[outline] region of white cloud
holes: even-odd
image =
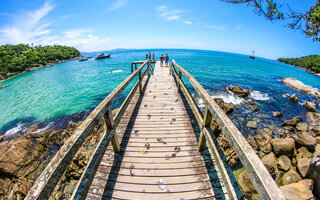
[[[185,21],[182,23],[187,24],[192,24],[192,22],[190,21]]]
[[[182,10],[175,9],[173,10],[169,9],[167,6],[161,5],[162,6],[158,6],[156,9],[158,12],[160,17],[165,19],[169,21],[176,20],[180,19],[181,18],[184,11]]]
[[[203,27],[205,28],[218,30],[219,31],[228,31],[228,28],[225,26],[210,25],[205,24]]]
[[[33,42],[36,43],[40,43],[42,39],[44,39],[52,30],[48,27],[50,27],[50,23],[43,22],[43,19],[55,6],[47,1],[42,7],[37,10],[28,12],[21,13],[20,15],[13,16],[13,21],[11,24],[1,28],[0,33],[0,44],[9,43],[29,43]]]
[[[116,2],[112,4],[113,5],[109,8],[107,9],[110,10],[114,10],[118,9],[123,6],[127,3],[127,0],[116,0]]]

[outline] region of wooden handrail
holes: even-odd
[[[229,118],[201,85],[197,82],[195,78],[173,60],[172,61],[171,68],[170,72],[176,76],[178,86],[182,85],[183,82],[180,76],[180,72],[186,77],[197,92],[200,97],[204,102],[206,106],[205,108],[204,119],[201,118],[201,122],[197,120],[200,125],[201,131],[200,139],[199,143],[200,151],[203,147],[202,144],[206,141],[209,146],[214,146],[210,131],[211,131],[205,119],[210,118],[210,115],[208,118],[208,113],[214,117],[236,153],[248,173],[251,180],[255,186],[259,194],[262,199],[283,200],[285,199],[282,193],[261,161],[252,148],[248,143],[241,133]],[[178,74],[175,68],[175,66],[179,70]],[[196,119],[200,115],[196,113]],[[186,91],[183,88],[182,91]]]
[[[78,150],[91,132],[101,119],[104,119],[107,126],[107,130],[102,137],[97,147],[94,155],[90,157],[90,164],[94,163],[93,160],[98,161],[99,157],[95,154],[99,151],[103,153],[111,140],[114,152],[119,152],[120,150],[119,142],[115,130],[124,112],[133,96],[132,92],[134,93],[142,81],[142,79],[146,73],[150,69],[149,65],[151,65],[149,61],[144,61],[142,65],[131,74],[110,93],[90,114],[82,123],[60,149],[37,179],[28,193],[25,199],[29,200],[40,199],[48,199],[65,170],[69,165]],[[112,116],[110,107],[134,78],[140,74],[139,79],[122,105],[114,118]],[[82,175],[82,181],[85,177],[89,181],[92,176],[86,177],[84,176],[88,175],[88,165],[85,171]],[[77,189],[79,188],[82,192],[86,190],[85,186],[80,189],[81,185],[79,181]],[[141,76],[141,70],[147,65],[145,72]],[[94,170],[94,168],[90,168],[90,170]]]

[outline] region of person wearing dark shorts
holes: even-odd
[[[163,66],[163,62],[164,58],[163,55],[161,55],[160,60],[160,66],[162,67]]]
[[[148,60],[148,52],[146,55],[146,60]]]
[[[151,60],[151,53],[149,51],[149,60]]]
[[[165,59],[165,66],[169,66],[169,58],[168,54],[166,54]]]

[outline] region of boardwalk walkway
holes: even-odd
[[[284,200],[284,197],[267,170],[253,149],[230,119],[195,78],[172,59],[171,67],[160,67],[159,62],[153,61],[138,61],[131,64],[132,73],[115,88],[89,115],[59,150],[37,179],[25,199],[30,200],[36,200],[49,199],[59,182],[67,181],[63,176],[74,163],[75,155],[91,134],[104,133],[95,144],[94,152],[88,155],[88,163],[82,168],[83,172],[80,179],[74,189],[68,189],[72,194],[70,199],[79,200],[85,199],[94,200],[108,199],[129,200],[155,200],[228,199],[233,200],[241,198],[240,191],[232,173],[228,169],[223,161],[223,157],[210,126],[213,117],[235,151],[259,194],[261,199]],[[128,85],[132,87],[132,81],[136,82],[113,117],[111,107]],[[189,90],[184,83],[186,79],[205,104],[205,108],[200,110]],[[156,63],[154,69],[151,63]],[[136,64],[141,64],[137,69]]]
[[[161,67],[158,61],[155,66],[154,73],[147,84],[142,98],[135,107],[128,108],[127,112],[120,123],[120,127],[117,131],[122,138],[121,149],[122,154],[115,158],[116,163],[112,166],[103,162],[105,160],[110,160],[110,155],[111,149],[106,151],[106,155],[99,167],[88,194],[87,199],[100,199],[104,197],[116,199],[143,199],[147,200],[182,199],[197,199],[205,197],[210,198],[213,194],[212,188],[204,162],[199,152],[196,138],[184,105],[173,77],[169,75],[169,67]],[[137,103],[138,96],[135,99]]]

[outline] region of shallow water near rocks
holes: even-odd
[[[305,101],[320,102],[315,97],[298,92],[282,84],[280,80],[286,77],[293,77],[316,88],[320,89],[320,78],[301,69],[274,61],[262,58],[250,59],[245,55],[213,51],[193,50],[130,50],[112,53],[111,58],[99,60],[90,59],[85,62],[79,62],[75,60],[57,64],[52,66],[25,73],[0,83],[0,87],[4,87],[0,92],[0,134],[12,135],[24,131],[28,125],[40,121],[44,123],[40,128],[51,128],[64,127],[69,123],[83,118],[91,111],[120,83],[131,73],[131,62],[145,59],[145,52],[155,53],[156,58],[166,53],[195,77],[204,88],[214,97],[222,98],[228,103],[234,103],[237,107],[234,112],[229,115],[243,134],[257,134],[259,129],[268,128],[272,125],[277,126],[281,125],[284,120],[299,115],[306,119],[306,109],[303,105]],[[251,94],[249,98],[260,107],[260,111],[251,111],[244,99],[235,96],[225,89],[229,85],[236,85],[250,90]],[[301,101],[297,104],[290,103],[287,96],[294,93]],[[251,120],[258,121],[258,126],[255,130],[247,128],[246,123]],[[272,118],[272,111],[281,111],[284,115],[282,119]],[[130,90],[130,86],[120,97],[113,107],[119,106],[121,101]],[[195,93],[190,84],[186,81],[188,87]],[[200,107],[204,106],[198,101]]]

